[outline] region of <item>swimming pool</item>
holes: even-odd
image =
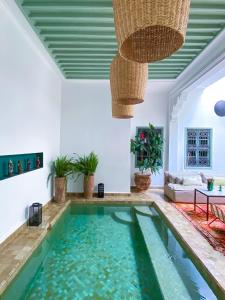
[[[141,209],[133,207],[115,206],[80,206],[72,204],[65,212],[41,244],[3,295],[1,300],[38,299],[73,299],[77,300],[82,299],[119,299],[146,299],[153,300],[170,299],[173,295],[173,300],[192,299],[217,299],[215,295],[159,215],[155,209],[149,209],[149,214],[143,213]]]

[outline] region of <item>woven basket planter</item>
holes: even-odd
[[[110,69],[110,81],[112,93],[117,102],[124,105],[132,105],[144,102],[144,96],[148,78],[148,64],[142,64],[130,61],[124,59],[118,54],[113,60]]]
[[[134,106],[132,105],[125,105],[119,104],[116,100],[112,99],[112,116],[113,118],[124,119],[129,119],[134,117]]]
[[[183,45],[185,38],[190,7],[190,0],[113,0],[115,26],[116,30],[116,34],[119,46],[119,51],[121,56],[127,59],[141,63],[153,62],[168,57],[181,47]]]

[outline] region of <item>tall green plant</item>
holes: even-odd
[[[74,172],[80,173],[85,175],[88,176],[93,175],[95,172],[97,168],[98,164],[98,156],[93,152],[91,152],[88,156],[84,155],[85,156],[78,156],[77,160],[76,158],[73,164],[74,166]]]
[[[145,158],[138,163],[138,167],[142,174],[145,171],[149,171],[153,174],[154,174],[160,171],[161,165],[163,146],[163,139],[156,129],[152,124],[149,124],[148,130],[147,128],[144,132],[140,133],[140,135],[135,136],[135,139],[131,139],[130,146],[131,153],[135,154],[140,153],[140,152],[145,153]]]
[[[73,172],[73,168],[72,159],[71,159],[66,156],[60,156],[53,162],[52,173],[49,175],[55,175],[57,177],[66,177],[72,174]]]

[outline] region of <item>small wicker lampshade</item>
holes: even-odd
[[[147,83],[148,75],[148,64],[142,64],[130,61],[124,59],[118,54],[113,60],[110,69],[110,82],[113,95],[117,102],[124,105],[132,105],[144,102],[144,96]]]
[[[129,119],[134,117],[134,106],[132,105],[125,105],[119,104],[116,100],[112,98],[112,116],[113,118],[124,119]]]
[[[127,59],[141,63],[147,63],[163,59],[169,56],[181,47],[184,43],[186,32],[190,6],[190,0],[113,0],[115,26],[116,30],[116,34],[119,46],[119,51],[121,56]]]

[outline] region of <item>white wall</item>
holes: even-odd
[[[40,152],[44,152],[44,168],[5,180],[0,181],[0,242],[25,222],[25,211],[28,205],[34,202],[46,203],[52,196],[51,187],[47,185],[47,177],[49,173],[49,163],[59,152],[60,114],[60,102],[61,82],[59,76],[51,68],[37,48],[19,23],[15,19],[9,10],[0,3],[0,89],[1,93],[0,100],[0,155]]]
[[[131,137],[133,138],[136,133],[136,127],[148,126],[149,123],[151,123],[157,127],[163,127],[164,131],[164,137],[165,141],[164,148],[164,167],[159,174],[152,176],[152,186],[163,186],[163,169],[167,167],[167,161],[168,133],[167,135],[168,128],[167,123],[168,125],[168,110],[169,96],[169,92],[175,82],[172,80],[150,80],[149,79],[144,103],[136,105],[135,110],[135,118],[131,122]],[[135,168],[135,156],[131,153],[131,185],[134,185],[133,180],[133,174],[139,170]]]
[[[87,154],[94,150],[99,157],[99,165],[95,177],[95,184],[102,182],[105,184],[105,192],[123,193],[130,192],[130,161],[129,157],[130,121],[126,120],[113,119],[111,115],[111,100],[110,85],[108,80],[75,80],[64,82],[62,90],[62,105],[61,128],[61,153],[71,155],[76,152],[80,155]],[[82,178],[80,177],[76,184],[73,180],[69,181],[68,188],[69,192],[82,192]]]
[[[212,167],[204,172],[216,174],[225,174],[225,138],[224,140],[225,132],[225,117],[218,117],[214,112],[214,106],[218,100],[225,100],[225,78],[223,78],[201,91],[197,90],[193,90],[188,96],[178,116],[178,135],[179,136],[178,143],[178,171],[185,171],[185,159],[184,155],[185,151],[185,129],[190,127],[199,128],[213,128],[212,145]],[[172,132],[172,136],[173,135],[177,134],[176,132]]]

